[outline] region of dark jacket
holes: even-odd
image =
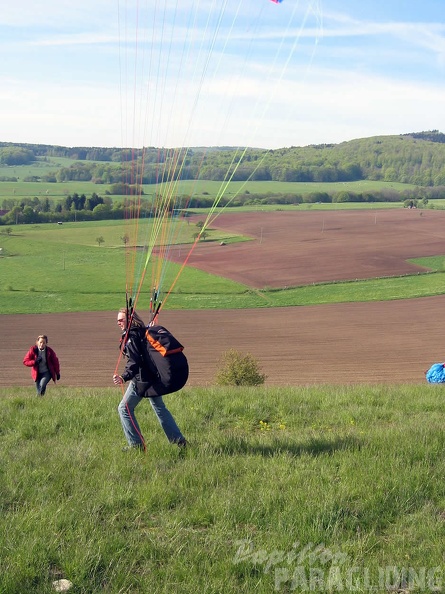
[[[39,349],[35,344],[28,351],[23,360],[23,364],[26,366],[31,367],[31,373],[33,381],[37,381],[39,370],[38,354]],[[53,381],[60,378],[60,366],[58,358],[54,350],[50,347],[46,345],[46,360],[49,372]]]
[[[133,326],[129,329],[128,338],[125,343],[123,353],[127,359],[124,371],[121,376],[125,382],[133,380],[137,383],[142,382],[146,382],[150,383],[155,379],[156,375],[155,369],[150,369],[147,364],[145,358],[146,345],[145,338],[145,328]],[[121,340],[121,346],[126,337],[126,332],[123,332]]]

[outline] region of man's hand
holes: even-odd
[[[123,378],[119,375],[114,374],[113,377],[113,383],[116,385],[122,385],[124,382]]]

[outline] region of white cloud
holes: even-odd
[[[115,20],[116,10],[116,5],[108,0],[16,0],[3,3],[0,13],[0,26],[5,25],[22,29],[33,27],[40,27],[61,28],[67,26],[73,27],[81,25],[86,26],[99,25],[108,20]]]
[[[29,89],[26,85],[0,80],[0,124],[3,139],[15,142],[37,142],[53,144],[92,146],[111,146],[160,144],[165,146],[233,144],[278,148],[284,146],[339,142],[354,138],[384,134],[393,134],[430,129],[445,129],[445,118],[442,114],[444,88],[432,84],[421,86],[380,77],[352,76],[340,71],[314,70],[306,81],[282,81],[278,95],[265,107],[262,103],[255,111],[255,96],[261,87],[256,79],[243,80],[242,105],[232,105],[227,113],[217,113],[223,103],[214,102],[215,109],[199,111],[188,130],[189,122],[180,109],[181,105],[162,107],[160,112],[165,121],[161,129],[149,122],[146,137],[141,137],[142,131],[138,127],[134,133],[133,119],[120,108],[121,98],[114,87],[71,84],[63,87],[42,85]],[[120,118],[127,118],[122,131]],[[191,106],[182,103],[183,111]],[[15,105],[6,111],[4,105]],[[155,138],[147,136],[149,132],[154,134]]]
[[[111,35],[108,33],[99,33],[82,33],[66,35],[56,35],[28,41],[25,45],[32,46],[67,46],[86,45],[115,44],[119,43],[119,38],[115,35]]]

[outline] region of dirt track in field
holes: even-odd
[[[191,369],[188,387],[212,385],[222,352],[231,348],[250,353],[259,360],[262,371],[267,374],[267,385],[355,384],[360,383],[425,383],[424,372],[432,363],[445,359],[442,319],[445,306],[445,295],[411,300],[252,310],[217,311],[163,311],[161,322],[172,329],[185,345]],[[221,274],[254,287],[297,285],[328,280],[372,277],[411,272],[418,269],[404,261],[408,258],[444,254],[443,230],[445,211],[350,211],[285,213],[257,213],[250,215],[222,215],[217,219],[218,227],[253,236],[255,241],[233,246],[198,246],[190,264],[211,272]],[[119,332],[116,323],[116,312],[95,313],[0,316],[4,338],[0,346],[1,365],[0,387],[32,385],[29,369],[22,365],[23,356],[38,334],[46,333],[61,362],[61,384],[65,386],[110,386],[118,355]]]

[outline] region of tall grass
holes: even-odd
[[[51,593],[53,580],[65,578],[73,582],[72,593],[197,593],[218,594],[320,591],[432,591],[443,577],[445,524],[444,449],[445,402],[441,386],[362,386],[353,387],[196,389],[168,397],[168,404],[192,446],[185,453],[168,444],[146,401],[139,406],[139,420],[147,441],[147,454],[121,452],[123,440],[117,414],[119,390],[50,388],[44,398],[35,397],[31,388],[1,390],[2,414],[0,434],[0,527],[0,592],[7,594]]]

